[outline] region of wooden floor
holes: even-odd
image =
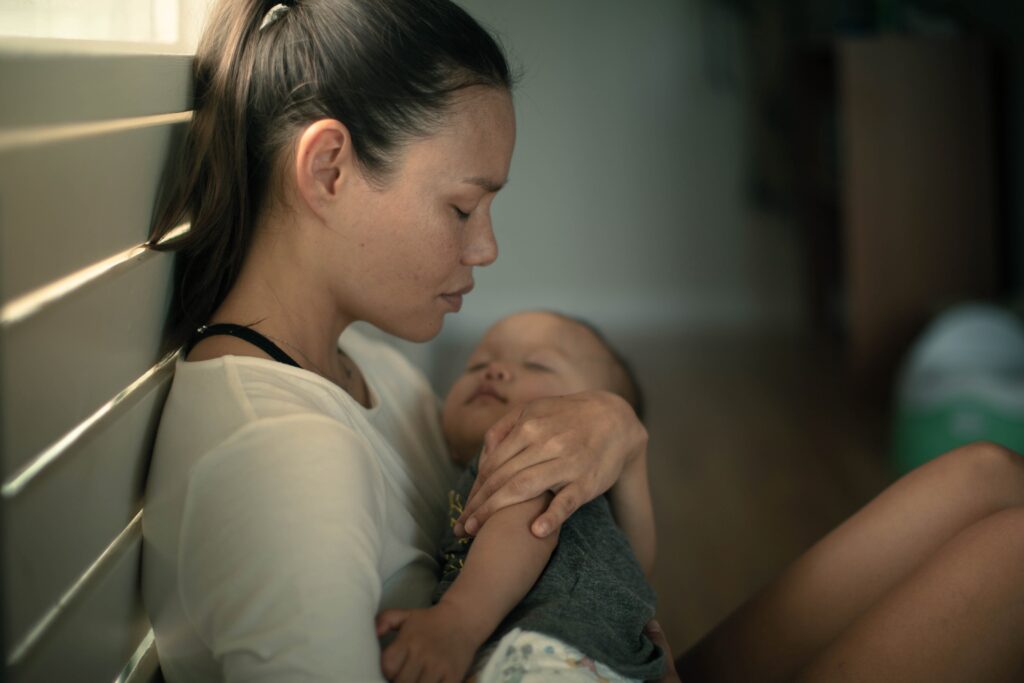
[[[733,334],[618,343],[635,364],[647,395],[650,473],[659,533],[659,554],[653,580],[659,595],[659,619],[677,655],[687,648],[815,541],[886,486],[891,479],[885,460],[887,406],[855,390],[834,349],[803,339]]]

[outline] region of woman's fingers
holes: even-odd
[[[543,482],[536,482],[531,479],[536,473],[522,477],[517,477],[530,468],[553,459],[550,455],[540,448],[529,448],[519,453],[514,459],[509,460],[500,468],[485,479],[478,476],[470,493],[466,500],[462,516],[464,523],[472,517],[477,524],[483,521],[476,513],[480,506],[496,492],[507,485],[511,485],[510,493],[515,503],[527,500],[552,487],[545,487]],[[470,525],[469,533],[475,533],[479,524]],[[514,478],[518,480],[513,484],[509,484]]]
[[[523,430],[514,429],[520,425],[515,421],[521,413],[517,412],[508,414],[499,422],[497,433],[494,428],[487,434],[500,433],[503,440],[489,447],[485,446],[478,465],[478,472],[464,505],[463,511],[457,520],[454,530],[457,536],[462,536],[465,532],[464,526],[481,500],[478,494],[483,490],[485,499],[498,488],[492,480],[494,471],[506,468],[506,478],[510,471],[505,467],[512,462],[511,474],[534,464],[519,457],[531,444]],[[477,527],[468,533],[475,533]],[[506,421],[510,416],[515,419]]]
[[[485,451],[481,457],[478,475],[454,529],[457,535],[474,534],[493,512],[505,506],[525,501],[547,490],[560,494],[545,513],[535,521],[534,533],[542,537],[560,527],[564,520],[581,505],[609,489],[618,479],[626,462],[638,453],[642,454],[646,441],[646,433],[632,409],[622,398],[608,392],[583,392],[566,396],[538,399],[530,402],[522,410],[507,414],[485,436]]]
[[[521,412],[509,431],[502,429],[502,439],[485,448],[479,463],[478,479],[487,479],[496,471],[511,461],[516,460],[518,455],[531,446],[536,445],[544,436],[538,433],[536,418],[531,419]]]
[[[652,641],[662,649],[665,654],[666,660],[666,670],[662,677],[658,679],[659,683],[679,683],[680,679],[676,670],[670,647],[658,622],[654,618],[645,625],[644,631]]]
[[[560,469],[562,465],[558,460],[547,460],[520,471],[504,485],[488,495],[482,490],[477,496],[479,503],[466,521],[467,532],[474,533],[496,512],[508,506],[532,499],[542,494],[553,486],[548,482],[556,482],[553,487],[560,488],[569,480],[561,478]],[[558,527],[552,527],[549,532]]]
[[[499,443],[505,440],[516,424],[523,413],[523,409],[510,411],[504,415],[486,432],[484,440],[483,449],[485,454],[490,454],[495,450]],[[480,460],[487,460],[486,455]]]
[[[478,476],[474,481],[470,491],[465,501],[463,501],[463,509],[459,516],[456,520],[453,529],[454,534],[458,537],[462,537],[466,535],[464,524],[468,517],[466,513],[466,509],[469,503],[474,497],[479,488],[481,481]]]
[[[531,525],[531,531],[537,538],[544,538],[556,530],[579,508],[581,504],[591,498],[584,493],[580,484],[574,483],[564,487],[557,493],[545,512],[540,515]]]

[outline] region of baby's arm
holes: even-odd
[[[626,536],[643,571],[649,578],[653,568],[656,551],[656,538],[654,516],[649,487],[647,471],[647,457],[645,452],[639,457],[635,458],[627,464],[619,479],[610,492],[611,507],[617,523]]]
[[[390,680],[401,677],[449,681],[462,681],[475,653],[517,603],[525,596],[541,574],[557,543],[557,533],[540,540],[530,532],[529,525],[550,503],[551,494],[545,494],[534,499],[504,508],[492,516],[475,537],[459,575],[435,607],[417,610],[388,610],[380,614],[377,621],[378,635],[397,628],[400,632],[382,654],[382,670]]]

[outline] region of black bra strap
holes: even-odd
[[[275,360],[301,369],[300,365],[275,344],[263,335],[248,327],[230,323],[203,325],[198,329],[186,344],[185,352],[186,356],[195,345],[207,337],[223,335],[239,338],[261,349]]]

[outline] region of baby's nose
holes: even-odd
[[[504,364],[493,362],[487,365],[485,373],[485,378],[494,381],[502,381],[510,379],[510,373]]]

